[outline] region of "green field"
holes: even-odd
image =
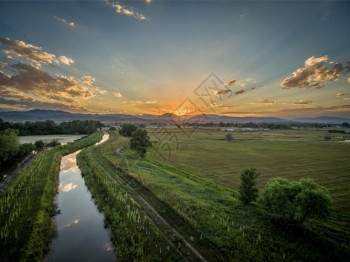
[[[240,172],[245,168],[255,167],[261,174],[257,180],[258,186],[262,189],[268,180],[274,177],[283,177],[293,180],[308,177],[327,187],[333,198],[336,208],[350,210],[350,163],[349,159],[350,153],[350,143],[334,141],[324,141],[324,136],[328,135],[327,130],[294,130],[251,132],[241,132],[233,133],[234,140],[229,142],[224,138],[227,132],[210,129],[206,130],[196,130],[189,138],[180,131],[173,128],[170,132],[178,137],[169,143],[172,149],[169,156],[168,147],[163,147],[162,156],[155,152],[151,152],[152,158],[163,161],[165,157],[168,164],[202,177],[210,179],[233,190],[238,190]],[[152,141],[157,141],[154,133],[159,131],[150,129],[149,133]],[[338,138],[340,134],[331,134],[334,140]],[[343,135],[349,139],[350,135]]]
[[[197,130],[188,137],[179,129],[166,130],[148,129],[153,145],[144,159],[139,159],[135,151],[128,149],[129,140],[123,137],[115,138],[102,145],[101,155],[113,165],[127,171],[159,200],[167,206],[189,225],[189,227],[199,234],[193,241],[206,240],[218,248],[217,260],[296,261],[328,261],[333,258],[339,261],[348,259],[349,254],[350,232],[349,199],[350,165],[348,158],[350,151],[350,144],[333,140],[340,139],[338,134],[332,134],[332,141],[323,141],[328,130],[295,130],[233,133],[234,140],[229,142],[225,138],[226,132],[212,129]],[[302,230],[285,231],[256,207],[243,207],[236,198],[240,171],[253,166],[262,174],[257,180],[261,190],[271,177],[284,177],[293,180],[308,176],[328,188],[334,200],[335,211],[330,221],[325,223],[315,220],[308,221]],[[115,150],[123,145],[125,154],[116,155]],[[160,135],[160,131],[169,138],[163,140]],[[186,237],[186,232],[177,229]],[[199,245],[199,252],[204,251]],[[176,227],[176,220],[172,226]]]

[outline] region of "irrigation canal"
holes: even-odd
[[[55,216],[58,234],[56,238],[52,240],[51,250],[44,261],[116,261],[116,256],[112,245],[109,239],[108,231],[104,227],[104,218],[103,214],[99,212],[93,201],[90,193],[85,185],[84,180],[81,175],[81,172],[76,162],[76,157],[80,150],[62,158],[59,176],[59,192],[57,200],[59,213]],[[102,139],[97,145],[109,139],[109,135],[105,133]]]

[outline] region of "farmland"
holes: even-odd
[[[111,165],[129,171],[129,175],[149,190],[160,201],[164,203],[183,220],[192,229],[200,234],[194,241],[204,240],[212,244],[221,251],[218,259],[249,260],[293,260],[327,261],[331,258],[341,260],[349,255],[350,234],[349,229],[349,177],[350,165],[347,160],[350,150],[349,143],[334,141],[340,139],[335,137],[330,141],[323,141],[328,130],[300,130],[249,132],[238,132],[233,134],[234,141],[226,141],[224,131],[209,129],[196,131],[189,137],[177,130],[154,130],[149,130],[153,146],[144,159],[139,159],[136,152],[128,148],[128,139],[116,136],[102,146],[100,153]],[[301,177],[309,177],[328,188],[334,200],[335,212],[329,222],[310,220],[303,229],[288,232],[271,222],[270,218],[256,207],[243,207],[236,198],[240,172],[246,167],[254,167],[262,174],[258,179],[258,185],[261,190],[270,178],[279,176],[295,180]],[[159,132],[170,133],[172,138],[165,140],[160,139]],[[126,152],[118,157],[114,151],[122,145]],[[186,236],[180,227],[179,232]],[[305,239],[312,240],[305,243]]]

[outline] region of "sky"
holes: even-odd
[[[350,117],[350,2],[346,1],[229,1],[175,0],[103,1],[0,1],[0,111],[46,109],[74,112],[108,114],[158,114],[173,113],[179,115],[192,114],[214,114],[232,116],[271,116],[288,118],[297,117],[333,116]]]

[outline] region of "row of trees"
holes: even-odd
[[[20,136],[29,135],[40,135],[63,134],[91,134],[97,131],[98,128],[105,127],[100,121],[90,120],[76,120],[65,122],[57,123],[51,120],[31,122],[32,121],[27,121],[23,123],[17,122],[5,122],[0,117],[0,131],[3,131],[7,129],[14,129],[18,130]]]
[[[256,179],[260,174],[253,168],[243,170],[241,174],[241,183],[239,189],[240,196],[239,197],[241,201],[244,205],[248,205],[257,201],[258,205],[269,213],[275,214],[281,216],[285,221],[294,222],[301,225],[308,217],[316,217],[322,219],[326,219],[330,216],[332,203],[331,196],[326,188],[317,184],[314,180],[305,178],[298,181],[292,181],[282,178],[273,178],[266,185],[260,198],[258,198],[258,189],[256,185]]]
[[[140,153],[141,157],[144,157],[147,151],[147,147],[151,146],[151,144],[150,139],[148,135],[147,130],[139,128],[135,125],[131,124],[124,124],[119,131],[120,134],[126,137],[131,137],[130,142],[130,148],[132,148],[136,150]]]

